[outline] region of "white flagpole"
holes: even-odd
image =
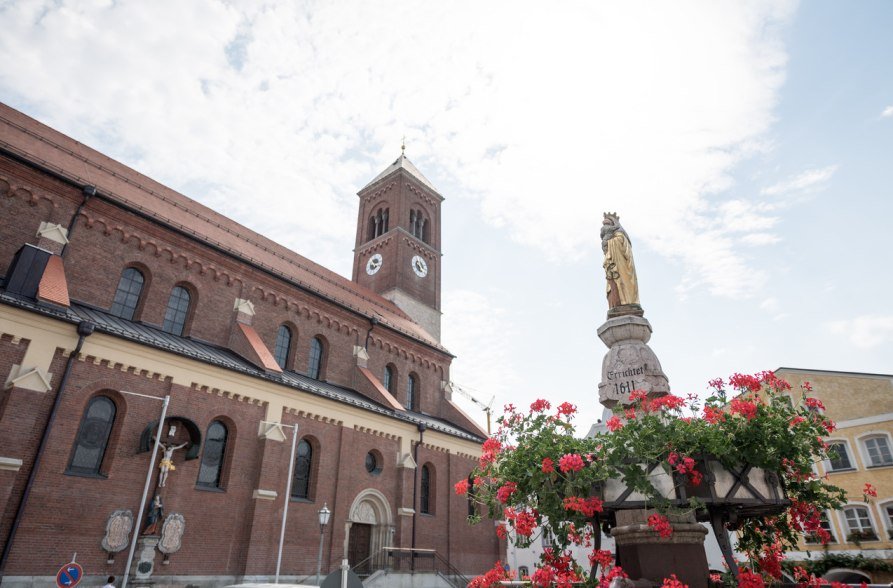
[[[121,588],[126,588],[129,579],[129,575],[136,548],[136,544],[139,537],[143,515],[149,489],[162,434],[165,419],[170,397],[168,394],[163,400],[163,405],[149,466],[145,482],[141,500],[135,524],[126,567],[122,583]]]
[[[295,457],[296,443],[298,428],[297,424],[293,425],[280,425],[279,426],[293,428],[293,434],[287,482],[285,495],[278,551],[275,578],[275,584],[279,583],[281,563],[284,541],[288,508],[290,500],[290,495]]]

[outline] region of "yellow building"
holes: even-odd
[[[791,383],[794,392],[806,381],[812,386],[811,396],[819,399],[824,405],[826,415],[837,423],[837,430],[825,439],[836,451],[837,457],[816,464],[817,474],[828,476],[830,482],[847,491],[847,502],[840,510],[827,512],[824,527],[831,533],[832,541],[824,546],[812,537],[804,538],[800,545],[801,552],[789,554],[790,559],[818,558],[823,552],[882,559],[893,563],[893,375],[827,371],[790,368],[779,368],[775,374]],[[840,569],[830,580],[887,582],[893,579],[893,574],[885,572]],[[867,482],[877,489],[877,498],[865,497],[862,492]]]

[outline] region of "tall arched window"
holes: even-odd
[[[422,241],[426,243],[426,244],[430,243],[429,238],[429,223],[427,219],[425,219],[422,224],[421,237]]]
[[[433,514],[433,495],[432,491],[433,483],[433,476],[432,467],[428,464],[424,464],[421,471],[420,494],[420,512],[423,514]]]
[[[292,334],[291,329],[285,325],[280,325],[277,335],[274,351],[274,355],[277,362],[281,368],[285,369],[291,348]]]
[[[418,395],[419,389],[417,376],[414,374],[410,374],[407,380],[406,408],[414,411],[418,410]]]
[[[319,337],[313,337],[310,342],[310,350],[307,375],[314,379],[320,379],[324,375],[325,361],[325,346]]]
[[[182,335],[185,327],[189,311],[191,298],[187,289],[181,286],[176,286],[172,291],[169,299],[162,328],[162,330],[175,335]]]
[[[124,270],[119,281],[113,302],[109,312],[114,315],[128,320],[132,320],[135,314],[139,301],[141,292],[145,281],[142,273],[136,269],[131,267]]]
[[[102,463],[114,422],[116,411],[116,404],[108,396],[95,396],[88,404],[85,410],[79,427],[67,472],[76,474],[93,475],[99,475]]]
[[[311,445],[306,439],[302,439],[298,444],[296,451],[296,457],[295,468],[293,477],[291,494],[292,498],[301,499],[310,499],[310,487],[312,464],[312,456],[313,450]]]
[[[207,431],[202,454],[197,486],[209,488],[221,488],[221,475],[224,461],[227,438],[227,428],[222,422],[215,420],[209,426]]]
[[[392,393],[395,391],[396,383],[396,374],[393,366],[389,364],[385,368],[384,373],[384,377],[383,382],[385,389]]]
[[[370,240],[382,235],[388,231],[389,219],[389,209],[385,208],[385,209],[380,208],[370,217],[368,234]]]

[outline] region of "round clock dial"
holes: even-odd
[[[411,264],[412,268],[416,275],[420,277],[425,277],[428,272],[428,268],[427,264],[423,258],[417,255],[412,257]]]
[[[373,275],[378,272],[382,265],[383,259],[381,254],[376,253],[368,259],[366,266],[366,271],[368,275]]]

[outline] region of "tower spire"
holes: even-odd
[[[401,146],[401,157],[405,157],[405,151],[406,147],[405,140],[405,134],[402,139]]]

